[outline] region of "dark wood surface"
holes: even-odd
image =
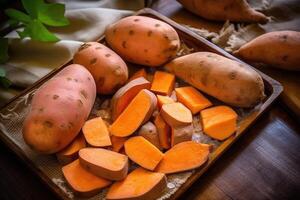
[[[182,197],[182,199],[300,199],[300,130],[299,121],[289,114],[281,103],[277,102],[272,107],[269,112],[265,113],[252,128],[217,161],[214,166],[207,171]],[[22,161],[0,141],[0,199],[6,200],[23,199],[57,199],[30,169],[28,169]],[[172,3],[168,7],[163,7],[163,3],[156,8],[164,14],[171,16],[175,13],[171,10],[176,8]],[[177,16],[184,16],[179,13],[184,11],[179,12],[175,12]],[[188,18],[181,18],[188,23]],[[189,17],[189,12],[185,14]]]

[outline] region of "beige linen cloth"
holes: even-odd
[[[65,0],[56,0],[52,2],[60,2],[66,4],[66,16],[70,21],[70,25],[65,27],[51,28],[51,31],[55,33],[61,40],[56,43],[46,43],[34,41],[28,39],[20,40],[15,32],[12,32],[6,36],[9,38],[9,49],[10,59],[5,65],[1,65],[7,70],[7,77],[13,82],[13,86],[6,90],[0,88],[0,107],[6,103],[11,98],[27,87],[31,85],[54,69],[69,61],[82,43],[88,41],[93,41],[99,38],[103,35],[106,26],[118,20],[123,17],[133,14],[135,11],[144,7],[144,0],[99,0],[95,1]]]

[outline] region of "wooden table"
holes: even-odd
[[[281,101],[277,101],[268,112],[263,115],[251,129],[218,160],[212,168],[195,183],[182,197],[182,199],[243,199],[300,199],[300,131],[299,120],[288,113]],[[51,191],[47,189],[33,172],[22,163],[13,152],[12,152],[0,141],[0,200],[18,200],[23,199],[40,200],[57,199]],[[206,26],[212,30],[221,28],[221,24],[217,24],[212,27],[203,20],[193,20],[194,16],[180,8],[178,4],[164,0],[154,5],[154,9],[182,23],[191,24],[196,27]]]

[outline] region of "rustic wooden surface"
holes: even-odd
[[[253,199],[300,199],[300,130],[299,121],[287,112],[285,108],[280,102],[276,102],[272,107],[269,112],[265,113],[252,128],[217,161],[214,166],[193,185],[182,197],[182,199]],[[23,199],[41,199],[46,200],[57,198],[42,183],[35,174],[28,169],[1,141],[0,144],[0,199],[6,200]],[[182,9],[178,9],[178,4],[167,4],[168,0],[165,0],[156,5],[156,9],[166,15],[186,23],[193,21],[194,26],[202,27],[205,22],[194,20],[193,16]],[[217,23],[216,27],[210,27],[211,31],[219,25]]]

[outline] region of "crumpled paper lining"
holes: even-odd
[[[207,39],[224,49],[228,52],[232,52],[238,49],[243,45],[255,38],[267,32],[258,24],[236,24],[229,22],[231,21],[226,21],[223,26],[219,33],[211,32],[205,29],[200,29],[192,27],[188,25],[183,25],[185,26],[194,32]],[[257,0],[255,1],[249,1],[252,7],[257,10],[266,10],[270,5],[270,0]],[[270,16],[269,19],[271,21],[274,19]]]
[[[45,174],[51,180],[71,199],[81,199],[76,197],[65,181],[62,174],[61,166],[56,159],[55,155],[40,155],[31,150],[24,142],[22,135],[22,125],[25,117],[29,109],[32,97],[34,94],[35,90],[33,90],[28,93],[18,98],[7,107],[0,112],[0,129],[15,145],[21,149],[27,158],[33,162],[35,166]],[[167,176],[167,188],[159,199],[160,200],[167,199],[179,189],[188,179],[191,176],[197,171],[195,170],[179,173]],[[194,141],[213,145],[214,150],[219,147],[222,143],[207,136],[208,135],[203,134],[199,115],[195,115],[193,118],[193,124],[194,128],[193,139]],[[109,97],[97,97],[89,118],[99,116],[104,117],[106,121],[110,122],[110,101]],[[238,124],[248,115],[260,107],[258,106],[252,110],[239,108],[234,110],[238,113]],[[193,52],[193,49],[189,48],[183,43],[178,55],[179,56]],[[99,194],[89,199],[91,200],[104,199],[107,189],[103,189]],[[206,97],[215,105],[222,105],[223,103],[211,97]],[[180,86],[188,85],[181,80],[177,80],[176,85]],[[131,170],[137,167],[135,164],[130,167]],[[148,73],[154,73],[154,70],[149,70]]]

